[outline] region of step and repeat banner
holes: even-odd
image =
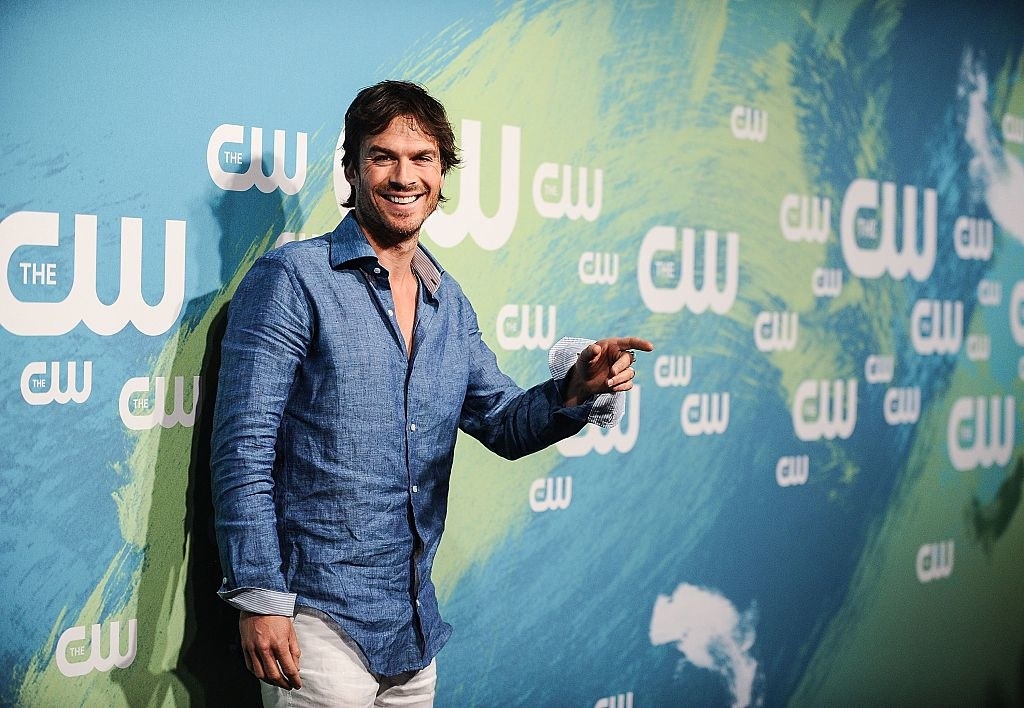
[[[447,179],[448,204],[424,226],[422,240],[466,290],[502,367],[525,386],[546,378],[546,349],[561,336],[644,335],[658,348],[639,358],[622,425],[609,431],[591,428],[530,458],[506,463],[464,436],[457,449],[448,529],[433,574],[453,637],[439,657],[438,705],[594,706],[1020,703],[1024,696],[1024,296],[1024,17],[1019,3],[843,2],[452,2],[431,6],[229,3],[208,7],[119,2],[14,2],[0,8],[0,58],[5,88],[0,110],[0,376],[5,434],[0,464],[1,704],[23,706],[254,705],[257,687],[240,662],[235,613],[214,596],[221,577],[212,536],[208,453],[224,314],[235,287],[255,258],[282,243],[331,231],[348,190],[339,167],[343,113],[358,89],[387,77],[420,81],[447,106],[466,164]]]

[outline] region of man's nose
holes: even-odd
[[[403,159],[399,159],[395,161],[395,165],[391,175],[391,180],[394,185],[404,188],[408,188],[414,186],[416,182],[416,177],[410,161]]]

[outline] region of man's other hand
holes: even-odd
[[[300,651],[291,618],[277,615],[261,615],[242,611],[239,620],[239,628],[244,658],[247,668],[261,681],[289,690],[301,688],[299,669]]]

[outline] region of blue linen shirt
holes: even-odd
[[[399,330],[387,273],[350,213],[331,234],[279,247],[257,260],[241,282],[229,309],[215,412],[211,465],[217,536],[225,578],[219,595],[241,609],[290,614],[295,603],[327,614],[360,646],[375,674],[392,675],[425,667],[449,638],[452,628],[441,619],[430,571],[444,527],[457,429],[463,429],[496,453],[510,459],[534,452],[579,431],[589,418],[606,426],[621,416],[621,395],[598,397],[572,409],[562,406],[561,382],[553,379],[524,391],[498,369],[495,356],[482,339],[475,312],[459,286],[421,246],[412,265],[420,281],[411,355]]]

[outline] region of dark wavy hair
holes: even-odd
[[[397,116],[412,116],[423,132],[436,140],[439,149],[442,175],[461,164],[453,132],[442,104],[434,98],[420,85],[404,81],[387,80],[361,90],[350,105],[345,115],[342,165],[347,174],[350,168],[357,168],[360,148],[364,138],[382,133]],[[354,189],[342,207],[353,208],[355,194]],[[444,195],[439,195],[439,201],[445,201]]]

